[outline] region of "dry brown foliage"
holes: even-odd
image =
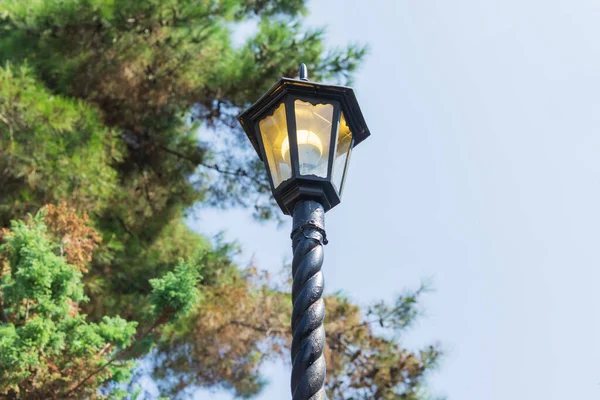
[[[43,209],[46,213],[45,218],[45,222],[51,234],[56,235],[60,245],[61,255],[66,256],[67,262],[80,268],[83,273],[87,272],[86,266],[92,259],[93,253],[100,243],[102,239],[98,233],[90,226],[90,220],[85,210],[80,217],[74,208],[69,207],[65,201],[56,206],[52,204],[46,205]]]
[[[250,267],[244,275],[225,280],[216,285],[203,288],[204,298],[202,304],[186,323],[172,328],[165,332],[169,351],[161,352],[157,365],[158,378],[169,370],[179,372],[179,381],[169,389],[176,393],[189,385],[201,382],[206,386],[217,385],[224,382],[235,389],[238,395],[252,392],[261,385],[260,368],[264,361],[278,358],[288,361],[291,342],[290,316],[292,307],[286,284],[274,286],[268,275]],[[327,342],[325,353],[327,364],[327,387],[332,399],[345,399],[350,392],[361,398],[369,398],[382,400],[396,399],[399,387],[405,388],[406,399],[416,399],[415,395],[431,357],[435,358],[438,350],[434,348],[418,351],[410,350],[403,347],[394,339],[381,334],[378,329],[381,323],[385,324],[394,317],[390,315],[383,320],[376,318],[372,320],[362,312],[360,307],[343,297],[334,295],[325,297]]]

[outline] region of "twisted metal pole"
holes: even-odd
[[[293,275],[292,298],[293,303],[292,322],[293,339],[292,344],[292,367],[291,388],[293,400],[327,400],[324,387],[326,371],[326,364],[324,356],[325,338],[324,320],[325,314],[325,307],[322,297],[324,286],[324,279],[321,269],[323,262],[323,245],[327,243],[326,234],[324,228],[324,210],[321,204],[311,200],[298,202],[293,211],[293,227],[291,236],[293,245],[293,252],[292,271]]]

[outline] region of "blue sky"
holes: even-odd
[[[325,272],[327,292],[342,291],[361,305],[382,298],[390,300],[407,287],[416,287],[423,278],[431,278],[436,290],[424,299],[425,315],[404,341],[412,347],[440,340],[447,353],[438,372],[429,377],[434,392],[455,400],[547,400],[558,399],[596,400],[600,398],[600,245],[600,45],[600,2],[579,0],[479,1],[473,0],[311,1],[310,25],[328,25],[328,43],[333,46],[354,42],[370,43],[371,52],[353,85],[373,135],[354,151],[343,202],[325,216],[330,243],[326,248]],[[290,253],[289,224],[278,229],[274,224],[255,224],[244,210],[225,212],[204,211],[190,224],[200,232],[212,234],[222,230],[245,246],[241,261],[254,257],[258,265],[276,272]],[[277,364],[264,369],[272,383],[257,399],[278,400],[289,398],[289,366]],[[200,391],[196,399],[230,400],[230,394]]]

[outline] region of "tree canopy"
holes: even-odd
[[[182,397],[191,386],[226,388],[242,398],[257,395],[265,383],[260,371],[264,361],[286,356],[290,340],[288,283],[277,283],[255,268],[243,268],[234,263],[237,245],[211,240],[189,229],[183,220],[192,207],[245,207],[260,220],[277,216],[263,167],[234,118],[282,76],[296,76],[299,62],[307,63],[315,80],[347,83],[367,52],[360,44],[329,50],[324,44],[324,29],[307,28],[302,22],[307,12],[304,0],[0,0],[0,226],[6,228],[2,241],[0,280],[0,394],[25,399],[124,396],[118,383],[128,381],[136,359],[151,359],[154,379],[165,396]],[[328,365],[327,387],[331,399],[424,399],[424,377],[440,356],[436,344],[417,350],[405,349],[398,338],[417,316],[419,290],[400,296],[395,304],[380,303],[362,309],[340,295],[327,297]],[[237,25],[252,21],[257,27],[241,45],[232,40]]]

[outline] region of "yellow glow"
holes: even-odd
[[[305,152],[305,154],[312,154],[315,159],[318,160],[322,156],[323,152],[323,146],[321,141],[317,134],[311,131],[307,130],[298,130],[297,133],[298,146],[300,152]],[[281,153],[284,160],[289,160],[289,152],[290,150],[289,139],[287,136],[282,143]]]
[[[352,143],[352,133],[348,125],[343,112],[342,111],[340,119],[339,132],[337,140],[336,155],[335,153],[333,168],[333,182],[339,193],[341,195],[344,183],[348,160],[350,155]]]
[[[282,143],[287,134],[287,129],[285,104],[281,103],[275,110],[272,115],[266,117],[260,122],[259,127],[263,142],[267,166],[270,170],[274,186],[278,187],[280,183],[290,178],[292,170],[289,160],[285,160],[281,158],[280,153]]]
[[[330,147],[334,106],[327,103],[313,104],[309,102],[298,99],[294,100],[294,112],[296,120],[298,161],[298,170],[300,175],[312,175],[326,178],[328,171]],[[282,143],[282,154],[289,159],[289,142],[287,143]]]

